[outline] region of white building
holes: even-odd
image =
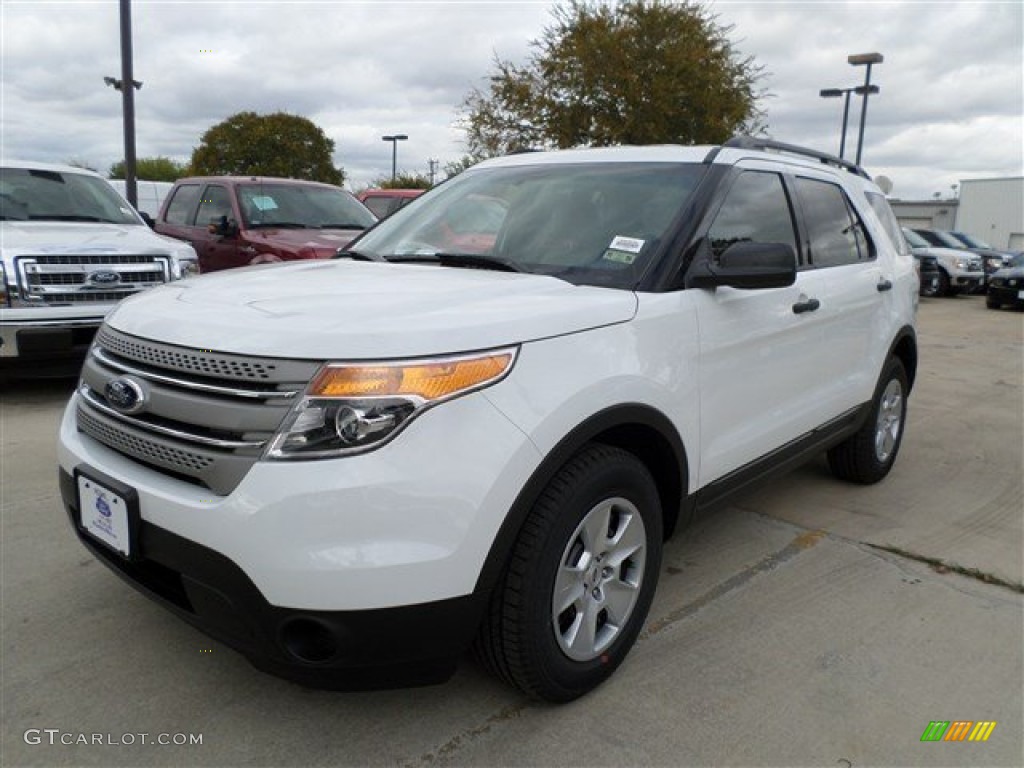
[[[969,179],[960,181],[959,205],[956,210],[954,229],[976,236],[996,248],[1018,251],[1024,250],[1024,177],[1009,178]]]

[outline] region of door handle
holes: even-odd
[[[811,299],[802,302],[798,302],[792,305],[792,309],[795,314],[799,314],[816,311],[820,306],[820,301],[816,299]]]
[[[882,279],[877,285],[876,287],[879,292],[884,292],[888,291],[892,289],[893,285],[891,281],[887,279]]]

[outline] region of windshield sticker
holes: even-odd
[[[634,254],[639,254],[645,244],[645,240],[622,236],[615,236],[609,246],[609,250],[624,252]]]
[[[262,196],[254,196],[251,200],[251,204],[261,211],[276,210],[278,206],[272,197],[260,195]]]
[[[628,265],[633,264],[638,254],[610,248],[605,251],[602,257],[605,260]]]

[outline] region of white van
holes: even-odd
[[[157,218],[161,205],[173,186],[172,182],[142,180],[137,180],[137,210],[148,215],[153,219]],[[110,179],[110,183],[118,192],[121,196],[126,198],[126,182],[122,179]]]

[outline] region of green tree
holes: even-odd
[[[385,177],[379,177],[372,182],[371,187],[375,188],[390,189],[431,189],[431,184],[429,179],[425,174],[406,172],[401,172],[396,174],[394,181],[389,176]]]
[[[473,166],[485,159],[485,157],[467,154],[456,160],[445,163],[443,170],[446,178],[451,178]]]
[[[189,174],[189,167],[183,163],[178,163],[171,159],[163,156],[140,158],[136,159],[136,179],[173,182],[180,178]],[[125,165],[123,160],[111,165],[108,175],[110,179],[125,179]]]
[[[262,115],[247,111],[238,113],[207,130],[191,157],[191,171],[197,175],[257,175],[304,179],[340,185],[344,182],[344,170],[333,166],[331,158],[336,144],[323,131],[307,118],[282,112]]]
[[[461,122],[472,155],[491,156],[527,148],[666,143],[720,143],[735,133],[760,131],[756,87],[762,71],[752,58],[739,56],[727,38],[733,27],[719,25],[714,15],[698,2],[669,3],[658,0],[627,0],[617,4],[574,1],[551,11],[554,21],[532,45],[534,52],[523,67],[496,58],[486,91],[473,89],[462,103]]]

